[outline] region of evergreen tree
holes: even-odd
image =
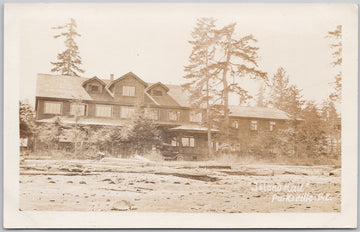
[[[265,107],[266,105],[265,101],[264,100],[265,88],[263,82],[259,88],[257,95],[257,107]]]
[[[49,62],[54,66],[51,70],[51,72],[56,72],[62,75],[79,76],[79,73],[84,73],[84,70],[79,67],[82,63],[81,58],[79,54],[79,49],[74,38],[82,36],[76,31],[77,25],[75,20],[71,18],[69,23],[62,26],[54,27],[51,29],[61,30],[65,30],[62,32],[54,36],[55,39],[61,37],[65,37],[65,43],[66,49],[64,52],[57,54],[57,62]]]
[[[305,103],[302,99],[301,90],[295,85],[290,85],[289,77],[284,68],[280,67],[274,75],[270,82],[270,103],[276,108],[282,110],[286,112],[295,119],[299,116],[302,106]]]
[[[332,60],[331,64],[333,68],[337,69],[337,73],[335,77],[334,86],[334,90],[332,94],[331,92],[330,99],[336,102],[342,101],[341,100],[342,83],[341,85],[342,77],[342,72],[341,68],[342,62],[342,26],[338,25],[334,31],[329,31],[327,37],[333,42],[329,45],[332,50],[333,62]]]
[[[235,35],[235,29],[236,23],[232,23],[222,28],[217,32],[220,38],[218,43],[219,45],[219,53],[218,57],[224,57],[217,62],[217,63],[222,75],[220,79],[222,83],[221,94],[222,92],[222,101],[224,112],[224,117],[225,139],[227,140],[229,133],[229,93],[237,93],[243,101],[249,98],[248,92],[239,85],[239,78],[247,77],[248,78],[254,78],[267,79],[267,73],[260,71],[257,67],[258,56],[257,52],[259,48],[254,45],[257,41],[253,35],[248,35],[237,39]]]
[[[35,122],[35,112],[32,106],[29,104],[22,101],[20,101],[19,104],[19,118],[20,134],[20,138],[26,138],[36,133],[36,129],[37,129]]]
[[[197,108],[206,107],[206,115],[205,124],[207,128],[208,146],[209,156],[212,157],[212,138],[211,131],[214,126],[214,119],[217,115],[216,104],[219,99],[218,97],[219,93],[216,87],[216,76],[217,72],[215,58],[216,44],[218,40],[217,32],[215,26],[215,19],[211,18],[201,18],[197,20],[196,25],[191,34],[193,40],[189,41],[192,46],[192,51],[189,58],[189,65],[185,66],[185,71],[186,75],[184,77],[188,82],[182,87],[189,92],[191,104],[193,108]]]

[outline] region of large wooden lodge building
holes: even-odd
[[[187,159],[192,160],[199,159],[208,153],[207,148],[207,129],[201,125],[203,117],[201,110],[191,108],[188,95],[179,85],[171,85],[160,83],[148,83],[130,71],[129,73],[115,79],[113,74],[109,79],[101,79],[97,77],[89,78],[43,74],[38,74],[37,80],[35,109],[36,113],[36,122],[41,123],[52,123],[55,117],[60,117],[63,123],[74,124],[75,120],[74,112],[80,112],[80,119],[75,122],[81,125],[122,126],[133,116],[136,107],[145,107],[145,115],[156,122],[166,135],[166,142],[177,148]],[[243,138],[252,138],[260,130],[270,133],[285,121],[290,119],[286,113],[280,110],[272,108],[247,107],[231,105],[230,110],[230,119],[232,135],[231,148],[232,152],[245,153],[249,151],[249,146]],[[214,143],[215,150],[219,143]]]

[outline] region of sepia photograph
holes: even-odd
[[[16,103],[4,110],[12,113],[10,131],[17,136],[11,145],[18,155],[3,152],[16,167],[11,172],[18,177],[11,187],[19,186],[10,199],[16,198],[11,206],[21,215],[45,215],[51,212],[65,214],[70,217],[79,213],[98,213],[104,215],[144,215],[158,213],[169,216],[173,214],[228,217],[247,215],[266,217],[273,215],[304,215],[304,223],[278,222],[277,227],[296,225],[300,227],[327,227],[332,224],[306,224],[306,220],[316,213],[330,220],[333,215],[348,217],[351,223],[339,223],[339,228],[356,226],[356,220],[357,159],[357,24],[358,10],[355,4],[163,4],[156,3],[71,4],[6,4],[5,9],[5,54],[5,97]],[[154,227],[198,227],[205,224],[190,221],[181,225],[152,222]],[[35,227],[51,227],[46,221],[27,217]],[[343,198],[352,199],[355,209],[351,217]],[[218,224],[210,223],[205,225],[227,228],[235,227],[219,220]],[[254,221],[247,227],[268,227],[269,222],[262,223]],[[138,221],[137,227],[150,227],[147,222]],[[344,168],[351,174],[351,178],[344,177]],[[86,227],[102,227],[100,222]],[[73,225],[66,223],[58,227]],[[119,221],[116,227],[123,227]]]

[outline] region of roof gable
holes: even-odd
[[[165,85],[160,82],[157,82],[157,83],[150,85],[145,89],[145,91],[149,91],[155,87],[158,86],[162,87],[167,93],[169,90],[169,88]]]
[[[149,85],[140,78],[138,76],[131,72],[128,73],[111,82],[108,86],[109,90],[110,88],[113,84],[114,84],[123,80],[126,78],[130,77],[135,79],[146,87]]]
[[[101,85],[106,86],[106,83],[102,80],[100,79],[96,76],[95,76],[91,78],[86,80],[82,83],[82,87],[83,86],[93,81],[96,81],[100,83]]]

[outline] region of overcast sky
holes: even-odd
[[[89,77],[97,76],[101,78],[108,78],[112,72],[116,78],[131,71],[147,82],[155,82],[160,81],[164,83],[179,84],[183,83],[184,67],[187,63],[191,48],[187,41],[191,39],[190,34],[198,17],[213,17],[218,19],[218,24],[222,25],[233,22],[237,23],[236,32],[238,37],[250,34],[254,35],[258,40],[259,54],[259,68],[272,75],[278,67],[283,66],[288,73],[292,82],[302,89],[305,99],[312,100],[319,102],[328,96],[332,87],[328,84],[333,81],[334,71],[330,66],[331,58],[329,46],[329,40],[325,38],[328,31],[333,30],[342,23],[340,16],[343,12],[337,10],[329,4],[287,5],[276,4],[268,5],[255,4],[251,5],[218,4],[193,4],[181,5],[169,4],[165,5],[149,4],[120,4],[116,5],[104,4],[78,5],[80,4],[56,5],[47,4],[25,8],[27,14],[21,14],[20,40],[21,74],[20,99],[28,98],[30,102],[34,102],[36,77],[36,73],[50,73],[51,66],[49,61],[56,61],[56,54],[65,50],[62,38],[56,39],[52,38],[57,32],[50,27],[61,25],[67,22],[71,17],[75,19],[78,25],[78,31],[82,36],[77,41],[83,63],[82,68],[87,71],[82,76]],[[242,83],[254,95],[258,88],[258,84],[250,83]],[[238,100],[234,98],[231,103],[236,104]]]

